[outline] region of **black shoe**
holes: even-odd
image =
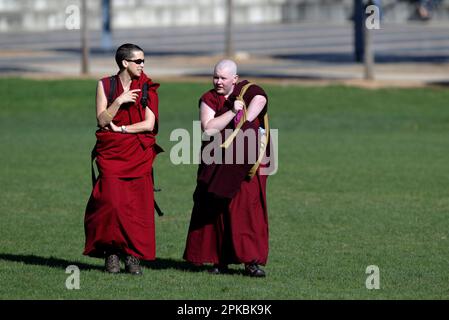
[[[264,271],[258,265],[254,263],[250,264],[246,264],[245,267],[246,274],[252,277],[265,277],[266,275]]]
[[[118,255],[114,254],[108,254],[105,259],[105,271],[111,273],[119,273],[120,271],[120,260]]]
[[[208,270],[208,273],[211,274],[220,274],[227,273],[228,271],[228,267],[229,266],[225,265],[214,264],[212,268]]]
[[[126,272],[127,272],[134,275],[142,275],[143,273],[142,269],[140,265],[140,260],[134,256],[128,255],[125,259],[125,268]]]

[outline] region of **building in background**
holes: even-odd
[[[162,26],[178,26],[221,25],[225,23],[226,11],[226,0],[110,0],[112,12],[111,23],[114,29]],[[316,22],[323,21],[335,23],[343,23],[351,20],[354,0],[234,0],[234,8],[233,22],[239,24]],[[0,0],[0,32],[21,31],[41,31],[60,30],[64,29],[67,14],[66,9],[70,6],[80,6],[81,0]],[[416,15],[416,1],[410,0],[382,0],[383,18],[386,22],[400,23],[413,19]],[[88,0],[89,26],[92,29],[100,29],[102,24],[101,13],[102,0]],[[449,21],[449,0],[442,0],[432,16],[432,20]]]

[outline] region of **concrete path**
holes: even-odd
[[[353,29],[351,23],[343,24],[304,23],[302,24],[236,26],[234,34],[234,43],[241,76],[253,78],[264,78],[285,82],[299,81],[306,83],[340,82],[349,83],[363,82],[363,65],[354,62],[353,53]],[[410,86],[434,83],[449,83],[449,23],[430,23],[415,22],[404,25],[382,25],[380,30],[373,30],[373,38],[376,61],[375,72],[376,81],[366,82],[367,85],[397,85]],[[208,77],[215,62],[222,57],[224,50],[224,33],[222,27],[171,27],[167,28],[135,29],[118,30],[113,33],[113,43],[114,47],[126,42],[136,43],[145,49],[147,61],[145,67],[147,72],[154,78],[187,78],[192,79]],[[76,77],[80,75],[80,32],[70,30],[47,33],[21,33],[0,35],[0,76],[63,77]],[[97,78],[116,71],[113,50],[105,51],[100,46],[101,40],[99,31],[92,31],[90,35],[90,76]]]

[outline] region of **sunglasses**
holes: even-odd
[[[133,62],[139,65],[140,64],[144,63],[145,59],[138,59],[134,60],[124,59],[129,62]]]

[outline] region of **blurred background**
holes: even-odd
[[[269,78],[281,81],[324,82],[334,81],[382,83],[390,85],[445,84],[449,82],[449,0],[380,0],[374,1],[350,0],[122,0],[0,0],[0,76],[22,75],[34,77],[79,76],[99,77],[116,72],[113,56],[118,45],[128,42],[136,43],[146,51],[146,72],[156,78],[209,76],[213,64],[222,56],[232,57],[239,62],[241,76]],[[362,27],[371,23],[371,29]]]

